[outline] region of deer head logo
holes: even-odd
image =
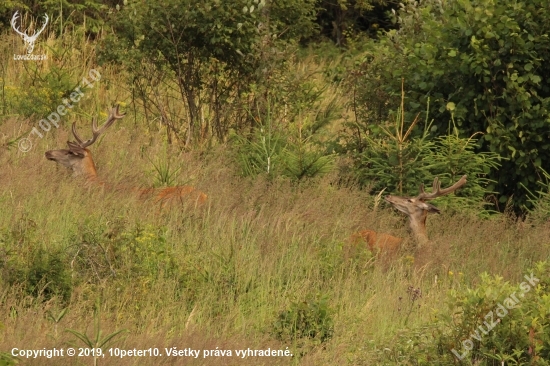
[[[23,32],[20,31],[16,25],[16,22],[19,17],[18,11],[16,11],[11,20],[11,24],[14,31],[20,35],[23,39],[27,48],[27,54],[31,54],[33,52],[35,41],[45,28],[48,23],[49,19],[47,14],[44,15],[44,23],[41,29],[37,31],[35,29],[33,35],[28,35],[26,30]]]

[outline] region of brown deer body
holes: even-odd
[[[351,242],[355,245],[361,242],[366,242],[368,247],[373,253],[380,252],[386,253],[392,255],[396,253],[399,249],[404,239],[387,234],[383,233],[378,233],[374,231],[370,230],[363,230],[356,233],[351,236]]]
[[[76,142],[67,141],[68,149],[52,150],[46,152],[44,157],[72,170],[76,176],[82,176],[89,182],[100,185],[107,186],[104,182],[98,179],[95,165],[90,150],[87,148],[94,143],[100,135],[118,119],[124,118],[125,114],[120,114],[118,106],[111,110],[106,122],[98,129],[95,117],[93,120],[92,127],[93,137],[87,141],[83,141],[78,135],[76,131],[76,123],[72,124],[72,132]],[[164,207],[169,202],[193,199],[199,205],[205,203],[207,199],[207,195],[191,186],[181,186],[179,187],[171,187],[160,189],[142,189],[132,188],[140,197],[155,196],[155,201]]]

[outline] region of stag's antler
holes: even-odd
[[[18,29],[15,23],[16,23],[16,21],[19,17],[18,11],[16,11],[13,16],[11,22],[12,27],[16,33],[17,33],[23,37],[25,39],[29,37],[27,34],[20,31]]]
[[[125,114],[119,114],[119,105],[115,106],[117,107],[112,108],[108,117],[105,123],[99,129],[97,126],[97,120],[94,116],[92,126],[93,137],[88,140],[83,142],[81,138],[78,135],[76,131],[76,122],[73,122],[72,129],[73,134],[78,144],[81,148],[85,148],[93,144],[101,134],[105,132],[109,127],[118,119],[124,118]]]
[[[450,187],[441,190],[441,184],[439,181],[438,177],[435,178],[433,184],[432,188],[432,192],[428,194],[424,190],[424,184],[420,184],[419,190],[420,192],[416,199],[423,201],[430,200],[446,195],[453,192],[461,187],[467,183],[467,175],[460,177],[462,178]]]

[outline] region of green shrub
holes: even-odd
[[[232,139],[236,154],[236,159],[243,176],[253,176],[264,174],[269,178],[282,176],[295,180],[322,176],[330,171],[334,164],[335,156],[329,152],[325,146],[324,135],[325,129],[335,118],[338,108],[333,100],[325,106],[320,106],[322,92],[317,91],[312,85],[296,81],[297,85],[290,85],[287,89],[278,91],[282,93],[267,101],[265,110],[258,109],[253,113],[253,118],[257,123],[248,134],[234,133]],[[297,110],[293,111],[295,115],[291,116],[274,112],[279,106],[281,110],[286,110],[286,98],[294,99]],[[310,116],[302,118],[302,113]]]
[[[419,123],[419,115],[410,123],[405,122],[405,115],[402,111],[406,95],[402,94],[402,107],[398,108],[395,118],[395,122],[370,126],[368,133],[355,132],[360,135],[347,136],[347,144],[344,148],[352,158],[354,174],[361,185],[370,187],[371,193],[375,194],[384,190],[388,193],[411,196],[415,195],[420,184],[429,184],[435,177],[439,177],[443,187],[450,186],[463,175],[468,175],[468,184],[454,195],[441,198],[444,206],[472,210],[486,215],[484,197],[493,192],[495,182],[487,178],[490,171],[500,165],[500,157],[494,152],[476,152],[477,140],[474,135],[467,138],[460,137],[453,119],[449,122],[446,135],[434,136],[432,132],[433,122],[425,121],[420,135],[413,132]],[[448,108],[455,108],[451,103]]]
[[[434,314],[433,322],[417,328],[402,330],[384,350],[377,351],[379,359],[385,363],[420,365],[454,365],[459,361],[466,364],[500,365],[501,363],[519,365],[548,365],[550,358],[550,334],[548,330],[550,323],[550,261],[538,263],[534,269],[526,271],[526,275],[516,284],[503,281],[502,277],[489,275],[485,273],[481,275],[481,282],[475,289],[463,288],[450,291],[447,302],[447,309]]]
[[[542,176],[538,183],[540,188],[535,192],[528,191],[529,195],[528,202],[530,203],[530,207],[525,207],[528,212],[528,219],[531,221],[539,224],[548,221],[550,218],[550,174],[542,169]]]
[[[332,316],[333,311],[329,306],[327,296],[316,296],[308,295],[304,301],[292,302],[287,310],[281,311],[273,325],[273,333],[277,339],[287,342],[295,342],[299,340],[312,340],[317,344],[323,343],[331,339],[334,331]]]
[[[70,271],[69,260],[64,251],[44,248],[38,236],[36,223],[25,214],[12,223],[11,228],[0,231],[0,280],[11,286],[22,289],[28,295],[46,300],[59,296],[64,301],[69,301],[73,286]]]
[[[421,2],[407,1],[396,17],[401,29],[389,31],[378,43],[372,43],[371,48],[353,80],[354,105],[362,124],[381,124],[389,111],[395,111],[399,102],[397,97],[402,77],[407,83],[407,109],[410,120],[418,113],[425,114],[424,106],[429,98],[433,107],[429,111],[429,119],[434,119],[433,128],[437,135],[444,135],[451,112],[453,113],[461,136],[471,136],[479,131],[483,133],[476,145],[476,152],[493,152],[505,158],[500,167],[492,167],[489,178],[495,181],[500,203],[505,203],[513,196],[514,207],[519,210],[526,202],[528,189],[534,192],[541,168],[550,170],[550,148],[548,130],[550,103],[550,90],[546,82],[550,76],[549,69],[544,66],[550,59],[549,12],[539,11],[547,6],[546,0],[526,0],[522,2],[466,0],[441,1],[429,0]],[[450,101],[456,106],[452,112],[446,108]]]
[[[0,366],[8,366],[17,365],[18,363],[18,361],[8,353],[2,352],[0,352]]]
[[[122,281],[129,278],[147,282],[153,282],[162,277],[174,276],[177,272],[177,266],[165,240],[163,229],[150,226],[143,227],[139,225],[129,229],[123,219],[113,220],[108,226],[90,222],[85,223],[71,239],[72,245],[69,251],[71,258],[74,258],[74,268],[83,282],[99,283],[110,278],[118,278]]]
[[[13,251],[7,253],[6,258],[2,264],[1,270],[3,279],[11,286],[23,289],[27,294],[37,298],[41,298],[46,301],[54,297],[59,297],[65,302],[69,300],[73,288],[68,260],[64,252],[60,251],[47,251],[42,248],[33,248],[25,254]]]
[[[45,118],[57,110],[57,108],[62,102],[64,98],[68,98],[75,86],[76,76],[73,74],[74,70],[66,70],[53,64],[49,72],[45,73],[40,69],[35,66],[36,70],[28,70],[29,75],[23,75],[17,86],[6,86],[6,101],[14,112],[25,117],[29,117],[34,116],[38,119]]]

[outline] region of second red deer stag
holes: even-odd
[[[440,213],[440,210],[432,204],[425,202],[433,199],[449,194],[464,186],[467,182],[467,176],[463,175],[458,181],[448,188],[441,189],[441,184],[436,176],[433,182],[432,192],[428,193],[424,192],[424,186],[422,183],[419,188],[420,194],[413,198],[394,196],[390,195],[386,196],[385,200],[398,210],[406,214],[409,218],[409,222],[411,230],[419,246],[424,244],[429,241],[426,228],[426,220],[429,213]]]
[[[106,121],[99,129],[97,125],[95,117],[92,123],[92,138],[84,141],[80,138],[76,130],[76,122],[72,126],[72,132],[76,142],[67,141],[68,149],[52,150],[46,152],[45,157],[70,169],[77,175],[82,176],[90,182],[105,185],[97,177],[97,171],[90,150],[87,148],[94,143],[100,135],[104,133],[116,120],[123,118],[126,115],[119,113],[119,105],[112,109]],[[154,195],[156,202],[164,206],[171,201],[195,199],[196,204],[201,204],[206,203],[207,195],[191,186],[180,186],[160,189],[133,189],[138,195],[143,196]]]
[[[388,195],[385,197],[385,201],[391,204],[395,208],[404,213],[409,217],[410,228],[419,246],[425,244],[429,241],[426,228],[426,220],[429,213],[440,213],[440,210],[432,204],[425,202],[433,199],[449,194],[464,186],[467,182],[467,176],[463,175],[458,181],[448,188],[441,189],[441,184],[436,176],[433,182],[432,192],[428,193],[424,192],[424,186],[422,183],[419,188],[420,194],[413,198]],[[388,253],[395,253],[399,248],[404,239],[383,233],[379,233],[369,230],[363,230],[353,235],[351,239],[355,243],[359,240],[364,240],[372,251],[379,250]]]

